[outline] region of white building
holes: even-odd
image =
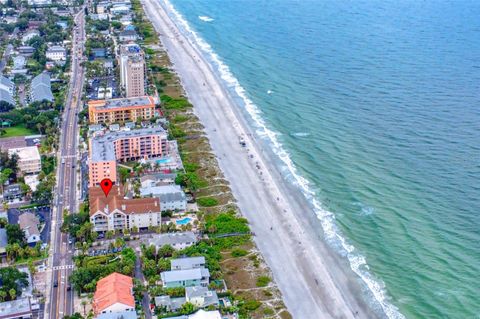
[[[22,37],[22,44],[26,44],[29,41],[35,37],[40,36],[40,32],[38,30],[32,29],[34,30],[28,30]]]
[[[187,207],[187,200],[185,194],[179,185],[162,185],[156,186],[154,182],[149,185],[144,181],[144,187],[140,188],[140,192],[141,196],[151,196],[160,199],[160,206],[162,212],[169,211],[177,211],[184,212]]]
[[[27,242],[30,245],[34,245],[38,242],[41,241],[40,237],[40,233],[38,228],[39,222],[39,220],[34,214],[30,213],[24,213],[18,217],[18,223],[20,226],[20,228],[24,231]]]
[[[18,318],[25,319],[33,317],[32,306],[29,298],[22,298],[14,300],[0,303],[0,314],[1,318],[11,319]]]
[[[177,232],[173,233],[156,234],[152,239],[149,239],[147,243],[150,245],[153,245],[158,249],[166,245],[170,246],[176,250],[181,250],[191,246],[197,243],[197,239],[196,235],[192,232]]]
[[[28,4],[31,6],[41,6],[50,5],[52,4],[52,0],[28,0]]]
[[[2,75],[0,75],[0,101],[3,101],[13,105],[15,105],[14,94],[15,96],[15,86],[13,82],[7,78]]]
[[[41,171],[41,159],[40,154],[36,146],[26,146],[28,147],[15,148],[9,149],[8,152],[11,157],[14,153],[18,155],[18,167],[24,174],[28,174],[37,173]]]
[[[174,259],[171,260],[171,270],[185,270],[192,269],[201,268],[205,267],[206,262],[204,256],[198,256],[196,257],[190,257]]]
[[[54,98],[53,94],[51,90],[51,80],[49,74],[44,72],[32,79],[30,87],[30,98],[31,102],[47,100],[48,101],[53,102]]]
[[[191,303],[198,307],[203,308],[210,306],[218,306],[219,302],[217,294],[215,291],[208,290],[208,287],[185,287],[185,297],[186,301]]]
[[[62,61],[66,60],[67,54],[66,50],[65,48],[61,46],[56,45],[48,48],[48,49],[46,52],[46,57],[48,60],[57,61]]]

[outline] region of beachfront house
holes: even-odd
[[[191,246],[197,243],[197,239],[196,235],[192,232],[176,232],[174,233],[155,234],[153,238],[149,239],[148,243],[155,246],[157,250],[166,245],[172,246],[175,250],[181,250]]]
[[[207,287],[209,283],[210,274],[207,268],[197,268],[196,269],[178,270],[166,271],[161,273],[161,278],[164,288],[186,287],[197,286],[202,286]]]
[[[205,257],[203,256],[196,256],[198,257],[194,257],[180,258],[171,260],[171,270],[184,270],[200,268],[204,268],[206,263],[205,262]]]

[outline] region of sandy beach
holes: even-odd
[[[273,274],[274,278],[282,293],[286,305],[294,318],[374,318],[378,317],[365,302],[359,281],[350,269],[347,261],[342,259],[325,244],[321,232],[321,225],[306,200],[296,188],[285,181],[275,165],[271,154],[262,149],[246,120],[244,115],[203,56],[199,48],[181,33],[158,0],[142,0],[145,7],[145,11],[159,33],[162,42],[171,59],[197,115],[205,127],[205,131],[222,170],[230,183],[242,214],[248,219],[255,235],[254,239]],[[240,137],[244,137],[247,147],[242,147],[239,142]]]

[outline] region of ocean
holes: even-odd
[[[480,1],[366,1],[271,1],[169,0],[182,17],[184,32],[194,31],[192,38],[199,42],[243,110],[261,138],[279,156],[278,164],[287,180],[296,184],[310,201],[324,229],[319,229],[333,248],[350,261],[351,268],[361,279],[373,304],[380,306],[389,318],[480,318],[480,18]]]

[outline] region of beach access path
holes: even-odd
[[[212,148],[222,170],[229,182],[242,214],[247,218],[255,235],[254,239],[273,274],[274,278],[282,293],[286,306],[294,318],[306,319],[329,318],[376,318],[377,314],[373,313],[364,300],[363,293],[357,278],[350,269],[347,261],[342,259],[323,242],[320,224],[304,197],[283,179],[268,153],[262,151],[244,117],[208,62],[204,58],[199,48],[180,32],[164,6],[157,0],[142,0],[146,14],[154,25],[190,100],[194,106],[194,111],[204,126]],[[239,142],[241,136],[245,139],[247,147],[242,147]]]

